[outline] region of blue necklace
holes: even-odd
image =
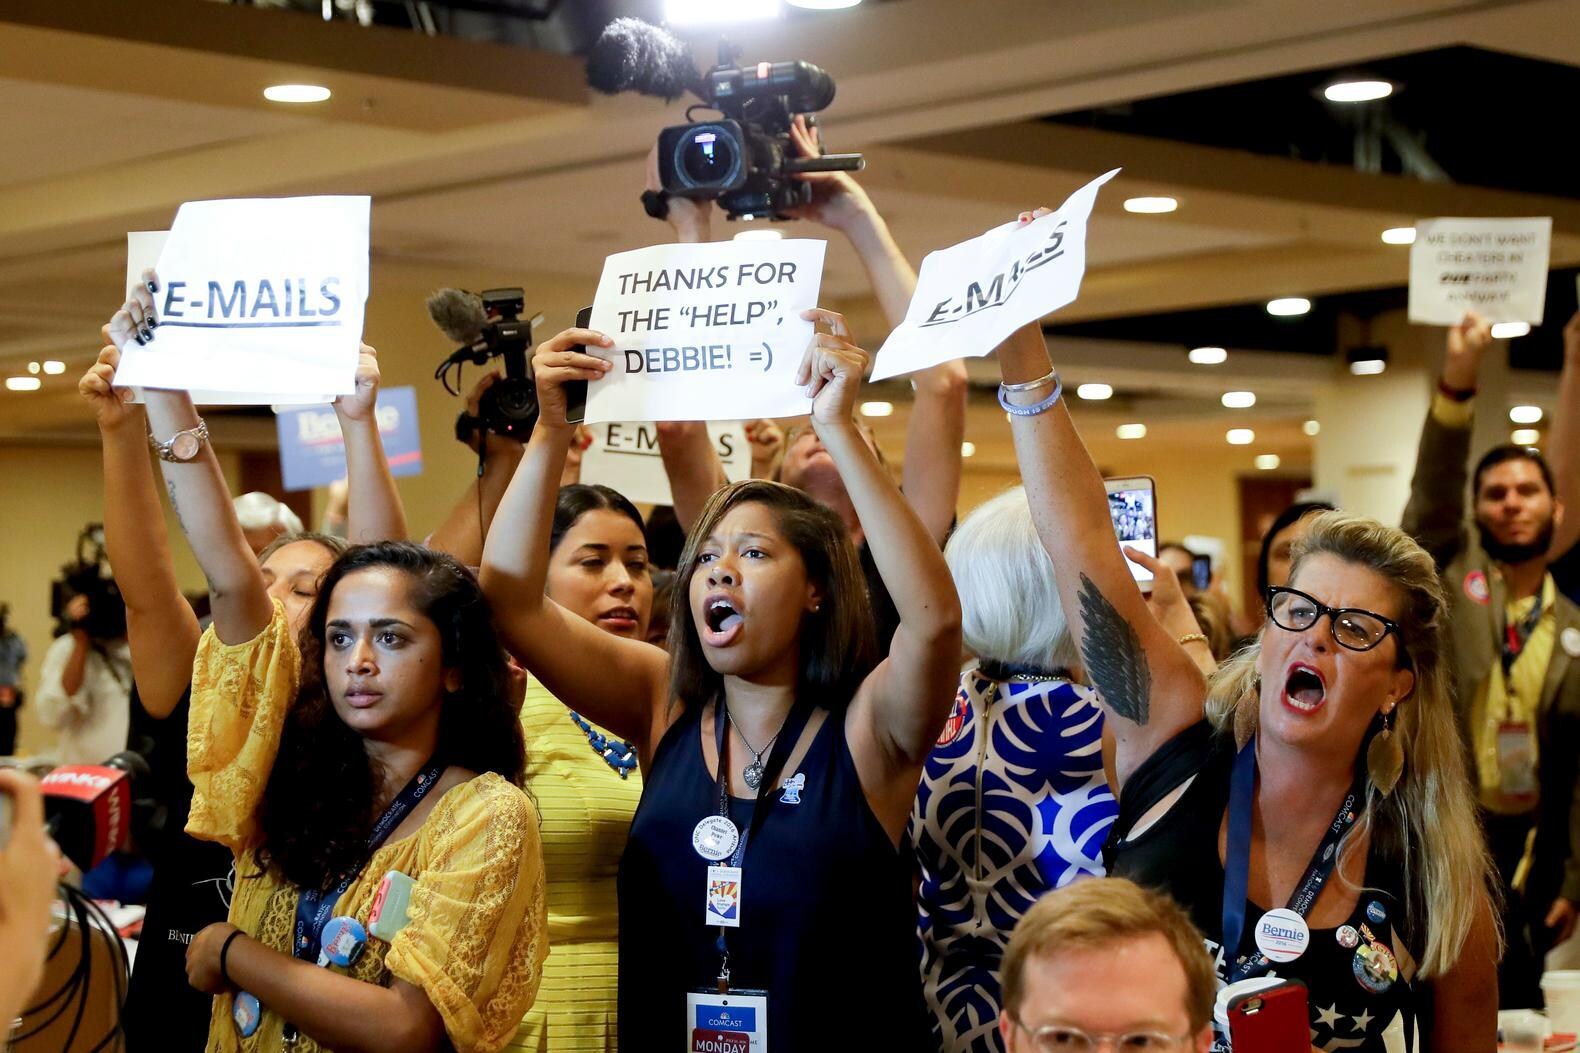
[[[637,768],[637,760],[633,746],[629,742],[611,739],[597,730],[579,714],[573,710],[568,712],[570,718],[587,736],[591,747],[623,780],[628,777],[629,773]]]

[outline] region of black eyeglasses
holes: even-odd
[[[1358,608],[1331,608],[1305,593],[1288,587],[1274,586],[1268,589],[1266,607],[1268,615],[1275,624],[1286,630],[1300,632],[1309,629],[1324,616],[1330,617],[1332,635],[1339,644],[1353,651],[1368,651],[1379,645],[1390,633],[1398,635],[1401,630],[1396,622],[1374,612]]]

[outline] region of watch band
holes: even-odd
[[[1440,377],[1437,384],[1437,390],[1446,398],[1453,402],[1462,403],[1470,400],[1476,395],[1476,389],[1473,387],[1469,389],[1458,389],[1450,386]]]
[[[209,432],[205,421],[201,417],[197,426],[176,432],[168,439],[161,442],[150,433],[149,439],[151,448],[163,460],[174,463],[183,463],[191,460],[201,448],[202,444],[209,440]],[[174,453],[174,446],[184,436],[190,436],[198,441],[191,456],[181,458]]]
[[[652,218],[662,220],[667,219],[669,212],[669,193],[662,190],[646,190],[639,196],[646,214]]]

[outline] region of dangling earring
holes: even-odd
[[[1370,780],[1383,797],[1389,796],[1396,786],[1402,774],[1405,760],[1402,740],[1393,733],[1394,716],[1392,710],[1381,715],[1382,728],[1372,737],[1367,750],[1367,767]]]
[[[1241,698],[1235,709],[1233,724],[1237,750],[1243,749],[1255,734],[1259,725],[1260,677],[1257,677],[1251,691]]]

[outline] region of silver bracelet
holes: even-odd
[[[1043,376],[1030,381],[1018,383],[1000,383],[1001,391],[1012,393],[1018,393],[1032,390],[1051,382],[1058,381],[1056,370],[1050,368],[1049,372]]]
[[[1013,404],[1008,401],[1008,386],[1001,384],[998,394],[999,404],[1005,412],[1014,416],[1028,417],[1038,415],[1048,410],[1058,402],[1062,393],[1062,382],[1055,375],[1053,392],[1038,403],[1022,406]]]

